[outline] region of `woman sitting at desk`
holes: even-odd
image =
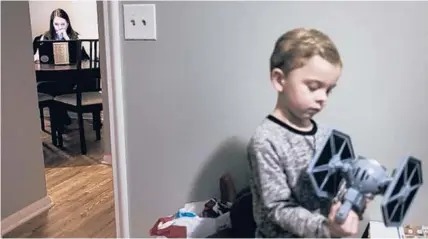
[[[74,31],[71,25],[69,17],[67,13],[62,9],[56,9],[51,13],[50,20],[50,24],[49,31],[45,32],[42,36],[41,40],[74,40],[78,39],[78,33]]]
[[[53,11],[50,16],[49,30],[35,39],[33,43],[34,51],[35,51],[34,60],[37,61],[39,60],[39,53],[37,47],[37,41],[50,40],[75,40],[79,39],[79,34],[72,28],[69,16],[63,9],[58,8]],[[72,82],[70,83],[65,83],[68,81],[62,81],[61,83],[49,84],[42,84],[38,87],[38,91],[54,96],[62,94],[66,94],[72,92],[75,86]],[[63,114],[63,120],[64,125],[69,125],[71,121],[70,117],[65,110]],[[82,59],[89,59],[89,57],[84,49],[82,47]]]
[[[49,28],[50,29],[43,34],[36,37],[33,42],[34,57],[34,61],[38,61],[39,59],[38,45],[37,41],[50,40],[78,40],[80,34],[78,33],[72,28],[69,16],[63,9],[58,8],[53,11],[50,16]],[[88,60],[89,56],[82,45],[82,60]]]
[[[63,9],[58,8],[51,13],[50,17],[49,30],[43,34],[35,38],[33,43],[33,47],[35,51],[34,60],[37,61],[39,60],[39,56],[37,46],[37,41],[50,40],[75,40],[79,39],[79,34],[72,28],[69,16]]]

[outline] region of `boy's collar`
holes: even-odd
[[[311,130],[309,131],[305,131],[294,128],[290,125],[280,120],[271,114],[267,116],[267,120],[268,119],[286,129],[294,133],[301,135],[315,135],[315,132],[316,134],[318,128],[316,122],[313,120],[312,119],[310,120],[313,126]]]

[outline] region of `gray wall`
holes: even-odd
[[[40,122],[38,115],[35,74],[32,51],[32,44],[28,1],[17,1],[9,2],[1,1],[1,69],[1,171],[1,218],[3,219],[30,204],[46,196],[45,178],[41,139],[40,138]]]
[[[246,167],[244,147],[255,128],[273,108],[276,96],[269,82],[268,61],[275,39],[285,31],[300,26],[315,27],[329,34],[339,47],[345,66],[340,85],[332,95],[329,106],[317,119],[352,135],[357,153],[377,159],[390,169],[394,168],[400,159],[407,154],[412,154],[426,161],[428,157],[427,137],[428,133],[428,85],[427,81],[428,45],[427,15],[428,3],[318,2],[273,2],[269,3],[247,2],[158,2],[157,6],[158,40],[153,42],[133,41],[123,41],[123,61],[127,154],[129,178],[131,236],[144,237],[157,218],[172,213],[188,201],[206,199],[218,191],[218,178],[225,170],[233,171],[239,188],[244,184]],[[424,203],[428,193],[425,186],[420,192],[406,221],[413,223],[428,223],[428,204]],[[380,211],[376,201],[369,211],[373,219],[380,219]],[[424,170],[428,173],[428,167],[424,163]]]

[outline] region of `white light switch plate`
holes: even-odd
[[[155,4],[123,4],[123,10],[125,39],[134,40],[156,40],[157,36],[156,25],[156,13]]]

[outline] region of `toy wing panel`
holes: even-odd
[[[326,198],[332,198],[336,196],[340,188],[340,184],[343,179],[343,177],[339,169],[333,167],[334,163],[351,159],[355,159],[355,154],[352,145],[350,136],[336,130],[332,130],[329,135],[322,144],[321,149],[316,152],[308,168],[307,172],[311,180],[313,186],[318,196]]]
[[[385,192],[381,205],[381,209],[384,220],[385,226],[390,227],[396,227],[401,226],[403,221],[416,194],[423,182],[421,162],[419,159],[410,156],[402,160],[399,166],[394,173],[393,178]]]

